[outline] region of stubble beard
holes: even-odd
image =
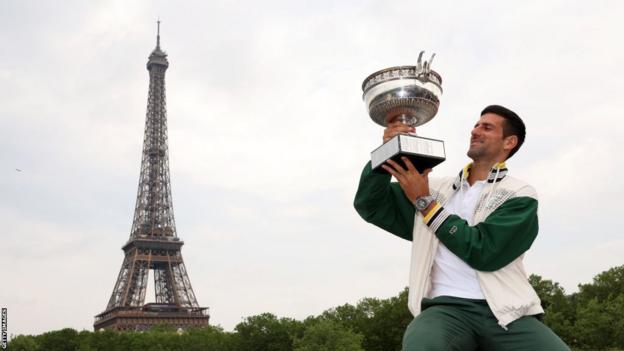
[[[485,152],[484,148],[480,147],[473,147],[471,146],[467,152],[467,156],[474,161],[476,161],[483,156]]]

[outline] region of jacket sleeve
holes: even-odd
[[[443,207],[437,206],[432,209],[432,214],[426,216],[425,221],[447,248],[473,268],[482,271],[494,271],[506,266],[529,249],[538,233],[538,219],[537,215],[538,201],[532,197],[516,197],[506,201],[495,210],[482,222],[470,227],[467,222],[458,216],[450,214]]]
[[[369,161],[362,172],[359,185],[354,202],[354,206],[359,215],[366,221],[406,240],[411,240],[414,223],[415,210],[414,206],[404,194],[398,183],[391,182],[391,175],[387,174],[377,174],[372,172],[371,165]]]

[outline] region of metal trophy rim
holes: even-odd
[[[380,84],[391,81],[405,79],[417,79],[424,83],[429,82],[435,84],[443,93],[442,82],[442,78],[436,71],[429,69],[426,71],[418,66],[408,65],[401,66],[395,66],[382,69],[371,74],[365,78],[362,84],[363,98],[370,89]],[[371,80],[378,76],[382,76],[380,80],[367,86]],[[391,73],[389,77],[384,78],[383,79],[383,74],[387,72]],[[429,75],[433,75],[436,80],[429,79]],[[398,75],[393,74],[398,70]],[[409,72],[413,69],[413,73]]]

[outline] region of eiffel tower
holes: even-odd
[[[157,45],[150,55],[147,64],[150,79],[140,178],[133,222],[129,240],[122,248],[125,255],[115,286],[105,311],[95,316],[94,330],[105,329],[131,331],[146,330],[158,324],[165,324],[178,329],[207,326],[209,321],[209,315],[206,307],[199,307],[188,276],[181,254],[182,241],[177,236],[172,205],[171,186],[169,173],[165,92],[165,73],[168,67],[167,55],[160,47],[160,22],[158,20]],[[155,302],[145,304],[145,298],[150,270],[154,274]]]

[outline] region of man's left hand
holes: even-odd
[[[431,171],[431,168],[424,170],[422,174],[418,172],[418,171],[407,157],[403,156],[401,158],[407,168],[406,169],[391,159],[387,160],[387,164],[383,164],[382,167],[397,179],[407,198],[413,203],[420,197],[430,195],[428,180],[428,175]]]

